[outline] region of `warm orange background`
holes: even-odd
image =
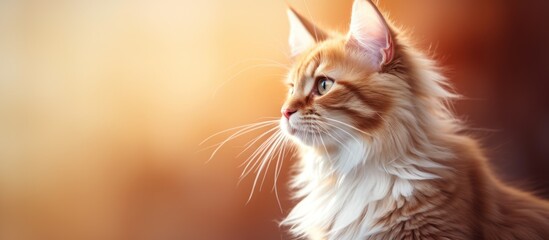
[[[288,176],[284,173],[279,184],[283,213],[279,209],[272,188],[272,180],[246,205],[251,185],[249,179],[237,186],[241,163],[246,157],[234,158],[252,135],[228,144],[210,163],[204,164],[212,150],[200,151],[199,142],[217,131],[279,115],[279,108],[286,91],[281,81],[286,70],[275,61],[288,66],[286,5],[284,1],[221,0],[203,1],[57,1],[0,1],[0,240],[63,239],[188,239],[221,240],[290,239],[276,224],[292,206],[285,184]],[[549,75],[548,2],[539,0],[514,1],[432,0],[381,0],[380,5],[398,25],[411,30],[420,47],[434,54],[448,70],[447,74],[466,99],[457,103],[457,113],[466,118],[474,133],[482,138],[501,176],[513,182],[529,186],[545,196],[549,195],[547,173],[549,169]],[[347,31],[352,0],[291,0],[289,4],[326,27]],[[291,163],[291,159],[285,159],[285,172]],[[219,143],[221,137],[205,145]]]

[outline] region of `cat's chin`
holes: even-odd
[[[306,132],[298,129],[299,128],[293,127],[292,127],[290,123],[286,118],[282,117],[280,120],[280,122],[279,126],[283,133],[296,143],[307,146],[312,146],[312,142],[310,143],[307,142]]]
[[[299,131],[298,129],[291,126],[288,120],[283,117],[280,120],[279,126],[283,133],[287,136],[293,139],[293,140],[297,140]]]
[[[301,146],[306,147],[323,147],[321,148],[329,147],[331,143],[329,139],[327,139],[320,133],[315,134],[310,132],[305,129],[301,129],[298,127],[293,127],[289,121],[285,118],[281,118],[279,127],[285,135],[295,143]]]

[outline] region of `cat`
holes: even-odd
[[[549,202],[507,186],[497,179],[490,170],[481,149],[475,140],[463,133],[463,124],[450,112],[449,102],[457,97],[434,62],[412,46],[405,33],[393,26],[370,0],[354,0],[349,33],[345,35],[320,29],[290,8],[288,12],[290,27],[289,41],[293,62],[287,78],[289,92],[282,109],[279,128],[297,146],[299,154],[297,173],[291,183],[298,202],[281,224],[297,237],[312,239],[511,239],[549,239]]]

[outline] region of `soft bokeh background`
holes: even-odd
[[[235,158],[244,143],[253,136],[245,137],[226,146],[210,163],[205,164],[212,149],[201,151],[200,141],[221,130],[279,115],[279,108],[286,91],[281,81],[288,63],[286,5],[284,1],[221,0],[201,1],[140,0],[136,1],[0,0],[0,240],[64,239],[193,239],[216,240],[291,239],[276,225],[292,206],[285,183],[288,173],[282,175],[278,185],[282,212],[272,191],[272,169],[263,189],[246,204],[251,187],[250,178],[237,185],[243,157]],[[545,197],[549,197],[549,70],[549,2],[541,0],[512,1],[508,0],[380,0],[380,6],[399,25],[412,30],[419,47],[433,54],[446,69],[458,91],[468,98],[456,103],[457,113],[468,121],[472,133],[482,138],[498,174],[515,185],[526,186]],[[352,0],[289,0],[298,11],[327,27],[347,31]],[[217,138],[204,146],[218,143],[223,138]],[[286,159],[284,172],[293,161]]]

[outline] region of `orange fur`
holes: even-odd
[[[378,69],[370,64],[365,64],[364,54],[348,46],[350,37],[332,33],[330,38],[319,42],[298,56],[288,78],[293,85],[294,93],[288,96],[283,108],[296,109],[303,124],[301,131],[320,134],[317,142],[307,142],[305,134],[290,133],[300,145],[304,156],[311,150],[328,169],[336,168],[336,162],[344,159],[329,159],[334,152],[342,151],[343,146],[336,144],[325,144],[322,138],[329,138],[322,131],[336,131],[322,118],[337,115],[354,128],[347,128],[347,132],[355,134],[371,148],[361,164],[353,167],[352,172],[329,171],[324,179],[309,175],[297,176],[294,185],[299,193],[295,196],[302,199],[324,193],[310,188],[325,188],[329,191],[338,191],[338,184],[353,176],[357,178],[366,178],[361,171],[379,170],[386,174],[388,193],[356,210],[361,216],[336,230],[338,212],[316,227],[304,227],[307,211],[300,205],[295,209],[297,217],[291,217],[285,224],[295,229],[294,233],[314,239],[347,239],[350,234],[360,239],[544,239],[549,237],[549,203],[530,194],[506,186],[493,175],[480,148],[474,139],[461,132],[462,127],[447,108],[446,101],[455,96],[446,90],[446,82],[432,62],[411,46],[403,32],[391,26],[391,32],[394,50],[392,60]],[[308,81],[314,81],[323,76],[327,76],[336,82],[327,94],[320,96],[306,91]],[[297,169],[302,172],[308,171],[314,158],[303,156]],[[413,190],[410,195],[398,194],[395,183],[410,184]],[[404,177],[403,171],[427,177]],[[367,229],[378,229],[373,231],[361,230],[366,221]]]

